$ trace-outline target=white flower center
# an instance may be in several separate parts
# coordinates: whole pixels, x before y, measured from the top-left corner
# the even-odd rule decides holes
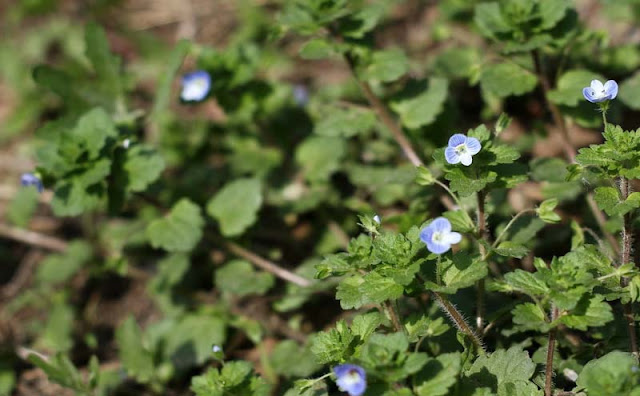
[[[434,232],[432,236],[432,241],[437,243],[441,243],[444,239],[444,233],[440,232],[436,231],[438,232]]]
[[[466,144],[463,143],[455,147],[455,150],[456,154],[461,155],[467,153],[467,148]]]
[[[343,378],[345,379],[343,380],[345,385],[351,385],[359,383],[361,380],[360,375],[357,370],[350,370]]]

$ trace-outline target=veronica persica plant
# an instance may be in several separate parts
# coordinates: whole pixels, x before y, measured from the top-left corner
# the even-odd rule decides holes
[[[333,371],[337,378],[336,382],[340,390],[347,393],[351,396],[360,396],[366,391],[366,374],[364,369],[358,365],[350,364],[344,364],[334,367]]]
[[[180,96],[183,101],[195,102],[203,100],[209,92],[211,87],[211,78],[208,72],[201,70],[190,73],[184,75],[182,79],[182,90]]]
[[[420,232],[420,240],[425,243],[429,251],[436,254],[441,254],[447,252],[450,248],[452,244],[458,244],[461,240],[461,233],[451,231],[451,224],[448,219],[439,216]]]
[[[455,134],[449,138],[448,146],[445,150],[445,159],[450,164],[456,164],[461,163],[466,166],[472,165],[472,156],[480,152],[482,147],[478,139],[472,137],[468,137],[462,134]]]
[[[598,80],[592,80],[590,86],[583,88],[583,97],[590,102],[595,103],[599,103],[608,100],[612,100],[617,96],[618,90],[618,84],[613,80],[608,80],[603,84]]]
[[[24,186],[34,186],[37,188],[38,192],[42,192],[43,190],[43,186],[42,182],[38,177],[31,173],[24,173],[21,177],[21,185]]]

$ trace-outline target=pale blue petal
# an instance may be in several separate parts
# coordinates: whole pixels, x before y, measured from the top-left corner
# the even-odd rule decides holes
[[[468,137],[466,141],[466,145],[469,153],[473,155],[477,154],[481,149],[482,148],[481,144],[478,139],[472,137]]]
[[[462,144],[464,144],[467,138],[465,135],[461,134],[455,134],[450,137],[450,138],[448,142],[448,147],[454,148]]]
[[[439,243],[432,241],[430,241],[426,243],[427,245],[427,249],[431,252],[437,254],[442,254],[446,252],[450,249],[450,244],[446,243]]]
[[[583,95],[585,98],[587,100],[592,103],[596,103],[600,101],[599,100],[595,98],[595,92],[589,87],[585,87],[583,90]]]
[[[604,90],[608,99],[613,99],[617,96],[618,90],[618,84],[613,80],[608,80],[604,85]]]
[[[430,243],[431,243],[434,231],[429,225],[421,230],[419,237],[422,242],[428,245]]]
[[[459,156],[453,147],[447,147],[445,150],[445,157],[446,161],[450,164],[456,164],[460,162],[460,160]]]
[[[451,224],[449,220],[447,218],[443,217],[438,217],[431,222],[428,227],[432,229],[432,230],[436,232],[449,233],[451,230]]]

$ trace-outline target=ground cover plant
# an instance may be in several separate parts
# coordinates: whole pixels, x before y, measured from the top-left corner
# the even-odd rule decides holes
[[[5,4],[0,31],[0,214],[0,395],[351,395],[419,396],[640,395],[640,378],[637,323],[640,286],[638,222],[640,165],[640,41],[635,23],[640,4],[632,0],[361,1],[339,0],[96,1],[32,0]]]

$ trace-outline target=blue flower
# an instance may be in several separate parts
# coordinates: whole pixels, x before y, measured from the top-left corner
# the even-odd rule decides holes
[[[38,177],[31,173],[24,173],[21,177],[21,185],[24,186],[34,186],[37,188],[38,192],[42,192],[43,190],[43,186],[42,182]]]
[[[211,78],[208,72],[201,70],[186,74],[182,78],[182,90],[180,96],[184,101],[200,101],[204,99],[210,91],[211,85]]]
[[[590,102],[595,103],[599,103],[608,100],[612,100],[617,96],[618,90],[618,84],[614,80],[610,80],[606,81],[604,85],[598,80],[592,80],[590,86],[583,88],[583,97]]]
[[[450,164],[456,164],[461,163],[466,166],[472,165],[472,156],[478,153],[482,147],[478,139],[472,137],[468,137],[462,134],[455,134],[449,138],[448,146],[445,150],[445,159]]]
[[[461,233],[451,231],[451,224],[448,219],[439,216],[420,232],[420,240],[426,244],[429,251],[436,254],[441,254],[447,252],[450,248],[452,244],[458,244],[461,240]]]
[[[336,382],[340,390],[347,393],[351,396],[360,396],[366,391],[366,375],[365,371],[362,367],[352,364],[343,364],[332,368],[337,378]]]
[[[293,97],[294,101],[298,106],[303,107],[308,103],[309,99],[309,92],[307,88],[303,85],[299,84],[296,84],[293,89]]]

